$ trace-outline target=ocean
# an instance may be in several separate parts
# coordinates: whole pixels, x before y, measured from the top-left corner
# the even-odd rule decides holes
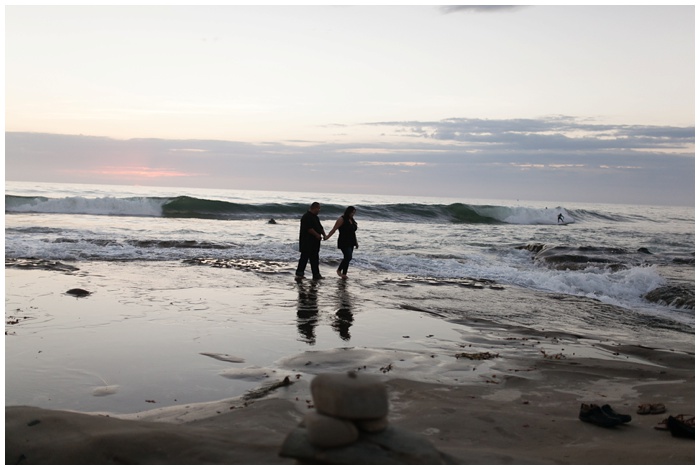
[[[523,367],[518,361],[567,357],[615,360],[622,344],[692,355],[694,347],[694,208],[520,201],[468,200],[368,195],[296,193],[178,188],[6,182],[5,208],[6,404],[113,413],[135,413],[165,406],[208,402],[241,396],[270,380],[362,366],[377,373],[435,383],[475,384]],[[323,205],[319,215],[327,233],[348,204],[357,207],[358,244],[345,281],[334,274],[342,257],[335,237],[321,244],[321,281],[295,282],[300,218],[315,200]],[[500,359],[467,368],[454,357],[466,349],[496,354]],[[74,287],[92,293],[80,299],[66,293]],[[566,225],[556,223],[561,213]]]
[[[5,263],[26,259],[73,263],[83,261],[125,262],[180,261],[194,265],[260,263],[270,269],[293,269],[298,259],[299,220],[313,200],[322,203],[320,217],[327,233],[348,204],[357,207],[359,249],[355,251],[350,270],[362,268],[396,277],[414,277],[441,280],[476,279],[545,292],[590,298],[686,329],[694,329],[694,207],[685,207],[455,199],[343,194],[322,194],[133,186],[5,182]],[[322,244],[321,263],[328,276],[333,276],[340,256],[335,237]],[[564,217],[565,225],[558,223],[558,214]]]

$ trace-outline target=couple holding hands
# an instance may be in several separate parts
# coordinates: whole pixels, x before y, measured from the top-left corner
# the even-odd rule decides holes
[[[314,201],[301,219],[299,242],[299,250],[301,254],[296,272],[295,280],[303,280],[307,262],[311,264],[312,275],[314,280],[322,279],[319,268],[319,256],[321,241],[330,239],[337,230],[338,234],[338,248],[343,252],[343,259],[337,270],[337,274],[343,279],[347,279],[347,272],[353,253],[354,248],[359,248],[356,237],[357,225],[353,217],[356,211],[355,206],[349,206],[337,220],[333,228],[327,235],[321,224],[318,215],[321,209],[320,203]]]

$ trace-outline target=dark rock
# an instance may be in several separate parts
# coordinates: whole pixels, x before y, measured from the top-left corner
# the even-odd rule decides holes
[[[626,269],[631,265],[636,265],[639,259],[625,249],[608,247],[586,246],[575,247],[546,245],[542,243],[531,243],[517,248],[527,250],[533,253],[533,259],[540,263],[546,263],[549,268],[559,270],[581,270],[596,265],[609,269],[615,272]],[[637,253],[652,254],[647,248],[639,248]]]
[[[651,291],[643,297],[650,302],[662,304],[678,308],[689,309],[694,309],[694,289],[687,286],[678,285],[676,286],[663,286]]]
[[[181,248],[186,249],[190,248],[197,249],[226,249],[231,247],[230,245],[205,242],[201,242],[193,240],[127,240],[127,243],[133,246],[145,248],[153,247],[166,248]]]
[[[77,297],[86,297],[92,294],[88,291],[83,289],[78,288],[74,288],[67,291],[66,290],[66,294],[71,295]]]
[[[182,261],[184,264],[209,266],[217,268],[233,268],[245,271],[252,271],[267,274],[271,274],[286,273],[288,269],[288,264],[283,262],[259,260],[241,259],[226,259],[204,258],[194,258],[192,259],[186,259]]]
[[[516,249],[524,249],[534,253],[538,253],[544,249],[546,244],[542,243],[531,243],[529,244],[516,247]]]
[[[22,269],[40,269],[52,271],[69,272],[80,270],[79,268],[56,261],[32,259],[18,259],[8,258],[5,263],[5,267],[8,268],[12,267]]]

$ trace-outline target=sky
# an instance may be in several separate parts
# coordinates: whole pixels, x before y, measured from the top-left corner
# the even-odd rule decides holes
[[[5,180],[59,182],[452,197],[456,199],[506,199],[694,206],[695,66],[695,6],[675,6],[113,6],[5,6]]]

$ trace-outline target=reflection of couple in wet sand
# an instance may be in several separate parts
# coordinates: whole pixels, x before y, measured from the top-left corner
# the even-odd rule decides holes
[[[297,283],[298,294],[297,317],[297,327],[301,337],[300,340],[310,344],[315,344],[316,338],[315,329],[319,320],[318,293],[319,284],[313,283],[306,285],[302,283]],[[346,285],[347,284],[339,282],[337,294],[337,308],[331,324],[332,329],[337,332],[340,338],[345,341],[350,340],[350,327],[353,321],[352,306],[352,301]]]

